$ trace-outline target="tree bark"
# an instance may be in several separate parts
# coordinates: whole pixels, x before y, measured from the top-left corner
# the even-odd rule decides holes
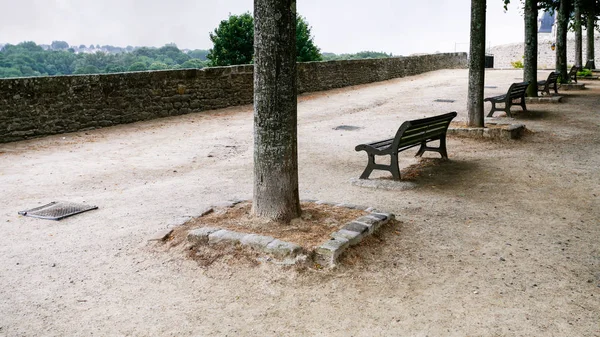
[[[580,0],[575,0],[574,5],[574,18],[573,23],[575,34],[575,65],[579,67],[583,67],[582,43],[582,26],[580,4]]]
[[[483,102],[485,75],[485,44],[486,22],[486,0],[471,0],[471,18],[470,41],[469,66],[469,78],[467,104],[468,120],[467,125],[473,127],[484,127],[484,106]]]
[[[558,11],[557,26],[556,51],[556,71],[560,73],[561,83],[566,83],[569,81],[567,65],[567,34],[571,5],[571,0],[561,0]]]
[[[529,82],[530,84],[527,90],[527,96],[532,97],[537,97],[537,70],[538,48],[538,42],[537,21],[538,17],[537,0],[526,0],[524,12],[525,40],[524,63],[523,75],[524,81]]]
[[[297,133],[296,35],[296,0],[254,0],[254,22],[255,26],[254,57],[254,175],[253,215],[283,222],[287,222],[301,215],[298,187]]]
[[[591,69],[595,69],[595,52],[594,47],[595,42],[594,40],[595,24],[596,18],[594,14],[594,10],[592,5],[592,7],[589,14],[587,14],[587,56],[586,65],[588,65]]]

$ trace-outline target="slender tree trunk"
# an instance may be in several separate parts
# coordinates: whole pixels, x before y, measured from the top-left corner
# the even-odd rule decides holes
[[[587,55],[586,65],[588,65],[590,69],[595,69],[595,53],[594,46],[595,42],[594,40],[595,24],[596,18],[594,14],[594,10],[592,6],[591,13],[587,15]]]
[[[254,0],[254,27],[255,31],[254,54],[254,177],[253,214],[273,220],[287,222],[301,215],[298,187],[297,130],[296,37],[296,0]]]
[[[559,5],[557,22],[556,55],[556,71],[559,72],[562,83],[566,83],[569,81],[567,65],[567,33],[570,11],[571,0],[561,0]]]
[[[575,65],[579,67],[583,67],[582,43],[582,25],[580,5],[580,0],[574,0],[574,19],[573,23],[575,34]]]
[[[525,81],[530,83],[527,92],[527,96],[532,97],[537,97],[537,70],[538,48],[538,42],[537,21],[538,17],[537,0],[526,0],[525,3],[524,17],[525,25],[525,45],[523,77]]]
[[[486,22],[486,0],[471,0],[471,18],[470,41],[469,64],[469,78],[467,103],[468,119],[467,126],[476,127],[484,127],[484,106],[483,102],[485,75],[485,44]]]

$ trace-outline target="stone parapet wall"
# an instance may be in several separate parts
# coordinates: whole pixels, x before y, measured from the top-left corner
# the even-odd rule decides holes
[[[54,134],[78,131],[159,118],[253,103],[253,65],[214,68],[139,72],[114,74],[0,79],[0,143],[15,141]],[[298,63],[298,93],[319,91],[392,79],[440,69],[465,68],[467,64],[466,53],[448,53],[396,58]]]

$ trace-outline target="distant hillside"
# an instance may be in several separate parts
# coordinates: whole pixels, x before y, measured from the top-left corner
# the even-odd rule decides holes
[[[66,41],[55,41],[50,45],[38,45],[33,42],[23,42],[16,45],[5,44],[0,47],[0,78],[70,75],[75,74],[101,74],[134,71],[200,68],[208,66],[207,50],[180,50],[175,44],[169,44],[159,48],[147,47],[135,47],[129,46],[124,48],[111,46],[90,45],[70,46]]]

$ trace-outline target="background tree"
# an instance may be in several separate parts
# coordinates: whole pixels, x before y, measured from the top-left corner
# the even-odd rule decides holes
[[[582,0],[574,0],[573,21],[573,29],[575,33],[575,65],[579,67],[583,67],[582,43],[582,25],[581,8]]]
[[[311,29],[303,16],[297,15],[296,22],[296,40],[297,62],[321,61],[323,59],[320,52],[319,48],[315,45],[313,39],[311,35]]]
[[[471,0],[470,50],[469,53],[469,75],[467,105],[468,117],[467,125],[474,127],[484,127],[484,107],[483,100],[485,76],[485,54],[486,10],[486,0]]]
[[[596,0],[583,0],[584,4],[582,6],[586,19],[585,23],[586,23],[587,50],[586,57],[586,68],[595,69],[595,46],[594,35],[597,15],[600,14],[600,3]]]
[[[388,53],[382,52],[366,51],[362,51],[357,53],[351,54],[342,54],[338,55],[334,53],[321,53],[322,57],[324,61],[337,60],[363,59],[378,58],[388,58],[393,57],[392,53],[386,54]]]
[[[66,50],[69,48],[69,44],[67,42],[63,41],[52,41],[51,45],[51,49],[56,50]]]
[[[530,83],[527,92],[527,96],[532,97],[538,97],[537,78],[538,43],[538,30],[537,26],[538,16],[538,0],[525,0],[524,14],[525,28],[525,43],[524,60],[523,77],[525,81]]]
[[[557,25],[556,48],[556,71],[560,74],[561,82],[565,83],[569,81],[567,65],[567,34],[569,21],[572,8],[572,0],[560,0],[558,7]]]
[[[301,215],[298,186],[297,131],[297,90],[296,61],[296,0],[254,0],[254,30],[255,34],[254,49],[254,179],[253,207],[252,211],[254,215],[278,221],[287,222]]]
[[[254,24],[252,15],[245,13],[241,15],[230,15],[228,20],[223,20],[215,30],[216,31],[210,33],[210,38],[213,43],[213,48],[209,50],[207,57],[211,62],[211,66],[223,66],[241,64],[248,64],[252,62],[253,55],[254,31]]]
[[[211,61],[210,66],[223,66],[252,63],[253,59],[254,27],[254,19],[248,12],[241,15],[230,15],[228,20],[223,20],[210,36],[213,43],[213,48],[209,50],[207,57]],[[319,49],[314,43],[307,21],[302,16],[297,16],[296,27],[296,44],[297,62],[319,61],[323,59]]]
[[[45,76],[96,73],[109,73],[131,71],[170,69],[181,69],[185,63],[187,67],[200,68],[206,66],[206,62],[198,59],[178,49],[176,45],[169,44],[159,48],[142,47],[128,52],[123,48],[105,45],[101,50],[94,48],[95,53],[89,53],[89,49],[83,46],[83,50],[80,50],[81,46],[75,48],[84,52],[76,53],[71,49],[63,50],[45,50],[40,46],[32,42],[24,42],[17,45],[6,44],[0,51],[0,77]]]

